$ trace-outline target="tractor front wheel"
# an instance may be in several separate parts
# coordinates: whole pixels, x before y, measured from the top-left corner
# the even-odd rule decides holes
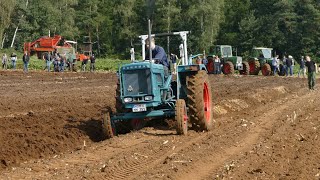
[[[136,131],[141,129],[145,127],[146,123],[146,121],[142,119],[132,119],[130,122],[130,124],[132,128],[132,129]]]
[[[234,66],[232,62],[228,61],[225,63],[224,62],[223,69],[223,73],[226,75],[232,74],[230,75],[234,74]]]
[[[112,125],[111,119],[110,117],[110,113],[108,112],[104,114],[102,125],[102,130],[105,137],[107,139],[113,138],[115,134],[115,129]]]
[[[269,76],[271,73],[271,66],[269,64],[266,63],[262,66],[261,71],[264,76]]]
[[[243,67],[243,70],[240,70],[240,74],[243,75],[249,75],[250,67],[248,62],[244,62],[242,63]]]
[[[185,100],[181,99],[178,99],[176,103],[175,112],[175,118],[177,122],[177,128],[176,130],[179,135],[185,135],[187,134],[188,126],[188,118],[187,113]]]
[[[213,119],[211,87],[208,77],[207,73],[204,71],[199,71],[198,73],[194,75],[188,76],[187,81],[187,95],[189,112],[189,117],[191,122],[193,126],[201,131],[205,130],[207,131],[211,129],[213,125]]]

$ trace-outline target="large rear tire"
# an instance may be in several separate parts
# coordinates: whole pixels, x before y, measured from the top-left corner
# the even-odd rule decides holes
[[[249,70],[250,68],[249,73],[251,75],[258,75],[260,70],[260,65],[259,61],[254,60],[250,60],[249,63],[249,68],[250,66]]]
[[[244,62],[242,63],[243,67],[243,68],[244,69],[239,71],[241,75],[249,75],[250,67],[248,62]]]
[[[177,122],[177,126],[176,130],[179,135],[185,135],[187,134],[188,126],[188,118],[187,113],[185,100],[181,99],[179,99],[176,101],[175,114],[175,118]]]
[[[110,117],[110,113],[108,112],[103,115],[104,117],[103,116],[102,128],[103,134],[105,137],[105,139],[109,139],[114,137],[115,135],[115,127],[112,126],[111,118]]]
[[[213,120],[212,101],[212,97],[211,86],[208,77],[207,73],[204,71],[199,71],[198,73],[194,75],[188,76],[187,81],[187,97],[188,101],[187,105],[189,109],[189,112],[188,112],[190,120],[193,126],[200,130],[200,131],[207,130],[207,131],[211,129],[213,125]]]
[[[267,76],[271,75],[271,66],[269,64],[265,63],[262,67],[261,69],[262,75]]]
[[[234,66],[232,62],[228,61],[225,63],[224,62],[223,69],[223,73],[226,75],[230,75],[234,74]]]

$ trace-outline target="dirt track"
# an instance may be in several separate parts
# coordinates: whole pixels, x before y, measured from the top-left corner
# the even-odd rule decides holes
[[[0,144],[0,164],[1,172],[0,179],[166,179],[293,179],[319,179],[320,173],[319,131],[320,103],[318,96],[319,90],[310,92],[306,87],[306,79],[273,77],[237,76],[232,77],[218,76],[209,76],[213,86],[214,99],[215,127],[213,131],[198,133],[190,130],[188,136],[177,136],[174,129],[160,126],[152,127],[147,127],[139,131],[119,136],[111,140],[101,141],[101,112],[107,108],[114,106],[114,91],[116,87],[116,78],[114,74],[102,73],[98,74],[80,73],[53,74],[33,72],[26,75],[21,72],[0,72],[0,91],[1,95],[0,108]]]

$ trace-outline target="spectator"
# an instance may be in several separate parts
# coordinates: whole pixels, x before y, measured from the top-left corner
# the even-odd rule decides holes
[[[131,62],[135,61],[135,51],[133,46],[131,46],[130,53],[131,58]]]
[[[11,54],[12,67],[15,71],[16,67],[17,55],[14,53]]]
[[[170,58],[171,61],[173,66],[173,74],[176,74],[177,63],[176,62],[178,58],[176,54],[171,53]]]
[[[290,54],[288,57],[288,59],[286,59],[286,70],[287,68],[286,73],[286,75],[287,77],[290,71],[290,76],[293,76],[293,58]]]
[[[198,56],[196,59],[196,64],[202,64],[202,60],[201,57]]]
[[[53,57],[54,57],[53,61],[54,67],[54,72],[59,72],[60,68],[59,70],[60,62],[60,54],[58,53],[54,53]]]
[[[25,52],[22,59],[24,64],[24,72],[27,73],[28,71],[28,66],[30,58],[26,50]]]
[[[84,73],[86,70],[86,66],[88,62],[88,58],[85,54],[84,56],[84,60],[83,58],[81,68]]]
[[[300,68],[298,72],[298,76],[299,78],[302,73],[303,77],[304,78],[305,78],[306,70],[305,65],[305,61],[304,56],[301,56],[301,58],[299,62],[300,66]]]
[[[283,69],[286,75],[287,75],[287,68],[286,61],[287,59],[285,55],[283,57],[282,63],[283,61]]]
[[[277,71],[279,67],[279,57],[277,54],[272,60],[272,65],[273,75],[276,75]]]
[[[44,54],[43,59],[44,60],[46,61],[46,67],[45,66],[44,71],[46,68],[49,73],[50,72],[51,58],[52,60],[51,52],[48,52]]]
[[[2,68],[6,70],[7,70],[7,68],[8,58],[6,54],[4,53],[2,57]]]
[[[65,57],[66,59],[66,54],[62,55],[64,56],[60,56],[60,60],[59,69],[60,72],[64,72],[65,64],[65,60],[66,62]]]
[[[214,59],[214,74],[220,74],[221,72],[221,62],[220,58],[216,55]]]
[[[67,58],[67,62],[69,67],[69,71],[73,71],[73,58],[71,52],[68,52]]]
[[[309,56],[306,56],[306,61],[305,66],[307,67],[308,71],[308,85],[310,90],[314,90],[315,83],[316,81],[315,82],[316,77],[315,70],[316,69],[315,62],[311,60]]]
[[[90,58],[90,71],[93,72],[95,71],[95,65],[96,59],[94,54],[92,54],[92,56]]]
[[[205,58],[205,55],[202,61],[202,65],[203,63],[206,67],[208,63],[208,62],[207,58]]]

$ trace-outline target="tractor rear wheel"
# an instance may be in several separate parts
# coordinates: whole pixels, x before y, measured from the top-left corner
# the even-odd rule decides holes
[[[177,122],[177,126],[176,130],[179,135],[185,135],[187,134],[188,126],[188,118],[187,113],[185,100],[181,99],[178,99],[176,103],[175,112],[175,118]]]
[[[208,77],[207,73],[204,71],[199,71],[198,73],[194,75],[188,76],[187,81],[187,97],[188,101],[187,105],[189,109],[189,117],[191,122],[193,126],[197,128],[201,131],[205,130],[209,130],[212,128],[213,124],[212,97],[211,86]]]
[[[249,75],[249,73],[250,67],[248,62],[244,62],[242,63],[243,67],[243,68],[244,69],[239,71],[241,75]]]
[[[208,62],[206,66],[207,70],[209,74],[213,74],[214,72],[214,62],[213,57],[209,57],[207,58]]]
[[[232,74],[230,75],[234,74],[234,66],[232,62],[228,61],[225,63],[224,62],[223,69],[223,73],[226,75]]]
[[[271,73],[271,66],[269,64],[266,63],[262,66],[261,71],[264,76],[269,76]]]
[[[254,60],[250,60],[249,63],[250,71],[249,69],[249,74],[252,75],[258,75],[260,70],[260,65],[259,61]]]
[[[108,112],[106,113],[105,113],[103,118],[102,127],[103,134],[107,140],[108,139],[113,138],[115,134],[115,129],[112,125],[111,119],[110,117],[110,113]]]

